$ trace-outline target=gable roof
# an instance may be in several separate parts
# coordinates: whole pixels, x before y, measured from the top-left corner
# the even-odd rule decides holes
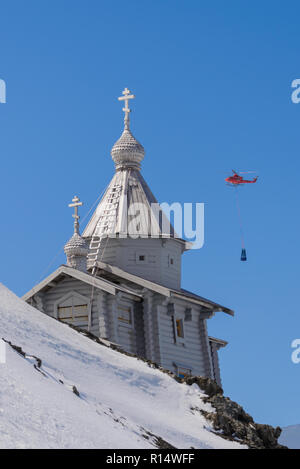
[[[98,269],[111,274],[115,277],[123,279],[167,297],[171,297],[189,301],[209,309],[215,312],[221,311],[232,316],[234,315],[234,311],[226,307],[205,298],[183,289],[179,290],[171,289],[127,272],[117,267],[98,261],[97,266]],[[134,290],[117,284],[98,275],[96,276],[81,271],[65,265],[61,266],[41,282],[21,297],[26,301],[45,288],[54,286],[53,283],[63,276],[69,276],[82,281],[94,287],[105,291],[115,296],[120,291],[133,296],[137,300],[141,300],[143,295]]]
[[[119,291],[129,294],[133,296],[139,301],[143,296],[127,288],[120,286],[109,281],[108,280],[95,277],[90,274],[81,271],[65,265],[61,265],[61,266],[41,282],[24,295],[23,295],[22,299],[26,301],[32,297],[37,293],[48,287],[54,286],[53,283],[61,277],[66,276],[72,277],[83,282],[114,295]]]
[[[183,289],[177,290],[166,287],[153,282],[142,278],[130,273],[123,270],[118,267],[105,263],[98,261],[96,263],[97,268],[105,272],[111,273],[113,276],[118,277],[124,279],[148,289],[157,292],[164,296],[187,300],[194,303],[207,308],[215,312],[221,311],[232,316],[234,315],[234,311],[226,307]]]

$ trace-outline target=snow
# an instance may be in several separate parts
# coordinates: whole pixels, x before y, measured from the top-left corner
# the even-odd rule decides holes
[[[228,441],[211,432],[211,425],[199,412],[190,410],[195,407],[209,411],[213,410],[209,404],[203,404],[202,394],[197,385],[189,386],[178,383],[168,375],[150,367],[140,360],[125,355],[96,343],[69,327],[37,311],[0,284],[0,337],[20,347],[26,354],[25,358],[6,343],[6,363],[0,363],[0,448],[102,448],[111,449],[140,448],[155,448],[155,439],[148,435],[148,439],[142,436],[149,432],[162,438],[177,448],[242,448],[241,444]],[[40,371],[36,366],[35,356],[42,360]],[[79,398],[72,390],[74,385],[79,392]]]
[[[279,439],[279,443],[286,446],[291,449],[300,449],[300,425],[291,425],[293,426],[289,426],[282,428],[282,433]]]

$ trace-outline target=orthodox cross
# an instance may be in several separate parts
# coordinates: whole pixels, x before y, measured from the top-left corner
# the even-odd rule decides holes
[[[73,200],[72,198],[72,203],[67,206],[72,207],[74,207],[74,214],[72,214],[72,216],[74,219],[74,233],[80,234],[79,233],[79,221],[80,217],[78,214],[78,207],[83,205],[83,204],[77,196],[74,196]]]
[[[125,106],[122,110],[124,111],[125,115],[124,120],[126,130],[127,129],[129,129],[129,114],[131,111],[128,105],[130,99],[134,99],[135,97],[130,91],[128,88],[125,88],[123,92],[122,91],[123,96],[119,97],[118,98],[119,101],[125,101]]]

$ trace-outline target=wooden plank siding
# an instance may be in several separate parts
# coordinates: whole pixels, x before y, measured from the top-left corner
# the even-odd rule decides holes
[[[140,277],[165,286],[169,288],[179,289],[181,280],[181,263],[182,245],[177,241],[173,239],[141,238],[136,239],[126,238],[103,238],[101,244],[100,257],[97,261],[118,267],[125,271]],[[145,255],[145,261],[140,263],[138,259],[139,255]],[[89,261],[88,265],[89,267],[94,263]],[[170,259],[173,259],[173,264],[170,263]]]
[[[89,328],[87,323],[76,321],[72,322],[73,325],[88,330],[88,327],[91,333],[99,337],[99,323],[98,306],[97,289],[95,288],[92,296],[92,286],[71,277],[67,277],[42,294],[43,298],[43,309],[46,314],[53,317],[56,317],[55,310],[55,304],[61,300],[66,294],[73,292],[77,293],[81,295],[91,302],[91,315],[90,328]]]
[[[181,281],[181,262],[182,246],[177,242],[171,239],[167,239],[169,240],[165,240],[164,248],[161,253],[161,277],[164,281],[163,283],[167,286],[174,289],[180,289]],[[173,264],[170,263],[171,259],[173,259]]]
[[[143,305],[143,303],[141,302],[135,302],[134,307],[134,320],[136,335],[136,352],[138,356],[145,358],[146,356],[145,340],[144,327]]]
[[[64,298],[73,293],[82,296],[91,306],[90,322],[79,320],[72,322],[73,325],[86,329],[96,336],[105,338],[112,342],[117,344],[126,351],[148,359],[176,373],[177,367],[186,368],[194,375],[208,376],[216,379],[220,384],[220,375],[217,348],[209,340],[207,330],[206,319],[211,314],[208,310],[201,312],[203,307],[184,299],[172,298],[145,288],[142,293],[143,300],[123,290],[114,295],[102,290],[75,278],[67,276],[49,288],[39,292],[28,302],[49,316],[56,317],[56,305],[68,303]],[[174,321],[178,318],[183,321],[184,338],[179,340],[174,328]],[[120,317],[120,311],[125,311],[125,316],[130,313],[130,321]]]
[[[205,331],[203,327],[203,321],[199,310],[191,308],[191,304],[182,302],[175,305],[174,316],[185,318],[185,313],[187,308],[191,309],[191,313],[189,320],[184,320],[184,343],[176,342],[174,332],[174,323],[173,314],[168,313],[168,305],[163,305],[159,306],[159,334],[161,363],[163,367],[175,372],[177,371],[177,366],[183,366],[190,370],[193,375],[211,376],[209,361],[209,349],[206,342]]]
[[[210,346],[212,359],[213,371],[213,377],[219,385],[220,386],[222,385],[221,380],[220,372],[219,361],[217,345],[213,342],[210,341]]]
[[[118,294],[115,302],[114,307],[113,314],[115,318],[116,330],[116,336],[118,345],[122,347],[126,351],[135,354],[137,353],[137,341],[134,317],[134,305],[133,301],[127,298],[123,294]],[[128,323],[124,322],[119,319],[122,309],[128,309],[131,311],[130,314],[131,321]]]
[[[150,291],[146,291],[144,299],[144,328],[145,346],[146,358],[156,363],[161,364],[161,352],[159,336],[158,306],[164,298],[160,295],[154,293]]]
[[[109,301],[109,296],[106,292],[99,290],[97,290],[97,306],[99,318],[99,337],[106,338],[104,339],[109,339],[110,334],[109,325],[108,305]]]

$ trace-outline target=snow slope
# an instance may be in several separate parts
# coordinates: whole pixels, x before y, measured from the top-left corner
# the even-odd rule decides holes
[[[110,449],[135,448],[155,448],[155,437],[143,437],[149,432],[162,438],[177,448],[242,448],[240,444],[224,440],[210,431],[211,426],[198,411],[191,411],[192,406],[212,411],[211,405],[202,403],[201,394],[197,385],[190,386],[178,383],[168,375],[151,368],[141,361],[95,343],[67,326],[39,312],[18,298],[0,283],[0,337],[22,348],[27,357],[22,356],[6,343],[6,364],[0,364],[0,448],[106,448]],[[41,369],[34,368],[38,361],[27,355],[38,356],[42,361]],[[72,390],[74,385],[79,392],[79,398]]]
[[[300,449],[300,425],[295,425],[291,426],[285,427],[282,429],[282,433],[279,439],[279,443],[286,446],[291,449]]]

